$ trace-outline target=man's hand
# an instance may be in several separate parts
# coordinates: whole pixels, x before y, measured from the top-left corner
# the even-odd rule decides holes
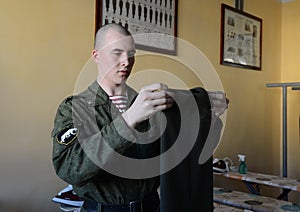
[[[226,94],[223,92],[219,91],[213,92],[209,91],[208,93],[209,99],[210,97],[211,107],[212,112],[213,110],[213,115],[214,115],[218,117],[222,115],[228,107],[229,101],[230,100],[226,98]]]
[[[139,123],[147,119],[153,115],[158,112],[169,108],[173,105],[174,99],[174,93],[168,91],[167,85],[159,83],[157,83],[142,88],[136,99],[130,108],[122,114],[123,118],[130,127],[135,127]]]

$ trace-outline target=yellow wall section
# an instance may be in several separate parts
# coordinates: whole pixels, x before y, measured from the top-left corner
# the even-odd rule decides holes
[[[75,81],[81,69],[89,57],[92,46],[94,29],[94,1],[78,0],[58,0],[46,1],[34,0],[20,1],[0,1],[0,9],[0,47],[0,91],[1,101],[0,138],[1,142],[0,155],[1,172],[0,193],[0,211],[58,211],[57,205],[51,202],[52,196],[65,184],[55,176],[52,166],[51,157],[52,145],[50,134],[56,109],[60,101],[66,96],[72,93]]]
[[[281,19],[281,3],[274,1],[245,1],[244,11],[263,19],[262,44],[262,71],[256,71],[229,67],[216,64],[216,66],[222,79],[225,89],[231,102],[228,112],[227,124],[224,138],[217,152],[216,156],[231,156],[237,163],[237,158],[236,154],[240,152],[247,155],[247,160],[249,168],[256,171],[275,172],[280,175],[280,96],[275,94],[281,94],[276,90],[269,90],[265,87],[266,83],[280,81],[281,47],[281,25],[275,23],[280,23]]]
[[[54,0],[50,1],[28,0],[26,1],[0,1],[0,27],[0,67],[1,103],[0,136],[2,144],[0,151],[1,171],[0,194],[0,211],[57,211],[57,206],[50,201],[53,195],[66,184],[55,176],[51,162],[51,143],[50,134],[56,109],[62,99],[77,89],[77,77],[85,75],[82,69],[90,57],[90,51],[93,45],[95,2],[90,0]],[[223,86],[231,102],[228,110],[226,126],[222,141],[215,155],[219,157],[229,156],[237,163],[236,153],[247,154],[247,164],[250,170],[276,174],[280,174],[281,152],[281,110],[280,89],[266,89],[265,83],[284,81],[300,81],[297,63],[299,54],[299,16],[298,11],[300,7],[299,1],[282,4],[275,0],[247,0],[244,6],[245,11],[263,19],[262,72],[219,65],[220,45],[220,21],[221,3],[233,5],[231,0],[218,1],[204,0],[179,0],[178,15],[178,36],[200,50],[209,60],[222,80]],[[202,84],[193,72],[183,64],[153,56],[139,56],[135,68],[134,73],[150,69],[165,70],[183,81],[191,88]],[[300,95],[290,91],[291,97],[289,104],[290,115],[289,142],[293,143],[289,148],[289,172],[293,177],[300,178],[299,161],[296,157],[299,153],[298,117],[299,111],[298,107]],[[170,80],[165,74],[162,80],[150,75],[149,81]],[[194,55],[184,52],[184,48],[179,48],[179,54],[193,58]],[[83,84],[91,81],[91,77],[83,78]],[[169,82],[175,88],[177,84],[175,78]]]
[[[295,1],[283,4],[282,11],[282,54],[281,53],[282,60],[281,73],[282,77],[282,81],[287,82],[300,82],[299,60],[300,56],[300,46],[299,42],[300,34],[300,16],[299,11],[300,5],[300,1]],[[288,89],[288,132],[288,167],[289,175],[294,177],[299,178],[299,169],[294,167],[300,167],[300,162],[299,157],[300,151],[299,144],[300,146],[299,131],[300,109],[299,105],[300,101],[300,91],[295,91]]]

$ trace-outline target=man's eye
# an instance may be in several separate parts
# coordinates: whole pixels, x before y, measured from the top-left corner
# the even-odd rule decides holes
[[[123,53],[119,52],[113,52],[111,53],[117,56],[119,56]]]
[[[128,52],[128,56],[131,57],[135,56],[136,51],[134,50],[135,51],[130,51]]]

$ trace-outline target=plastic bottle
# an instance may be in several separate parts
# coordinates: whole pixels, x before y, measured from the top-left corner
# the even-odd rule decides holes
[[[239,154],[238,155],[240,163],[239,168],[239,173],[242,174],[246,174],[247,172],[247,167],[245,161],[245,157],[247,156]]]

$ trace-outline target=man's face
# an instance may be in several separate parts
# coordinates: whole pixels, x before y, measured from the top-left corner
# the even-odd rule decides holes
[[[98,79],[102,84],[110,87],[118,85],[125,83],[130,74],[135,61],[134,57],[135,51],[135,46],[133,38],[129,36],[126,36],[114,31],[111,31],[106,34],[104,45],[99,49],[92,54],[96,54],[98,67],[99,74]]]

